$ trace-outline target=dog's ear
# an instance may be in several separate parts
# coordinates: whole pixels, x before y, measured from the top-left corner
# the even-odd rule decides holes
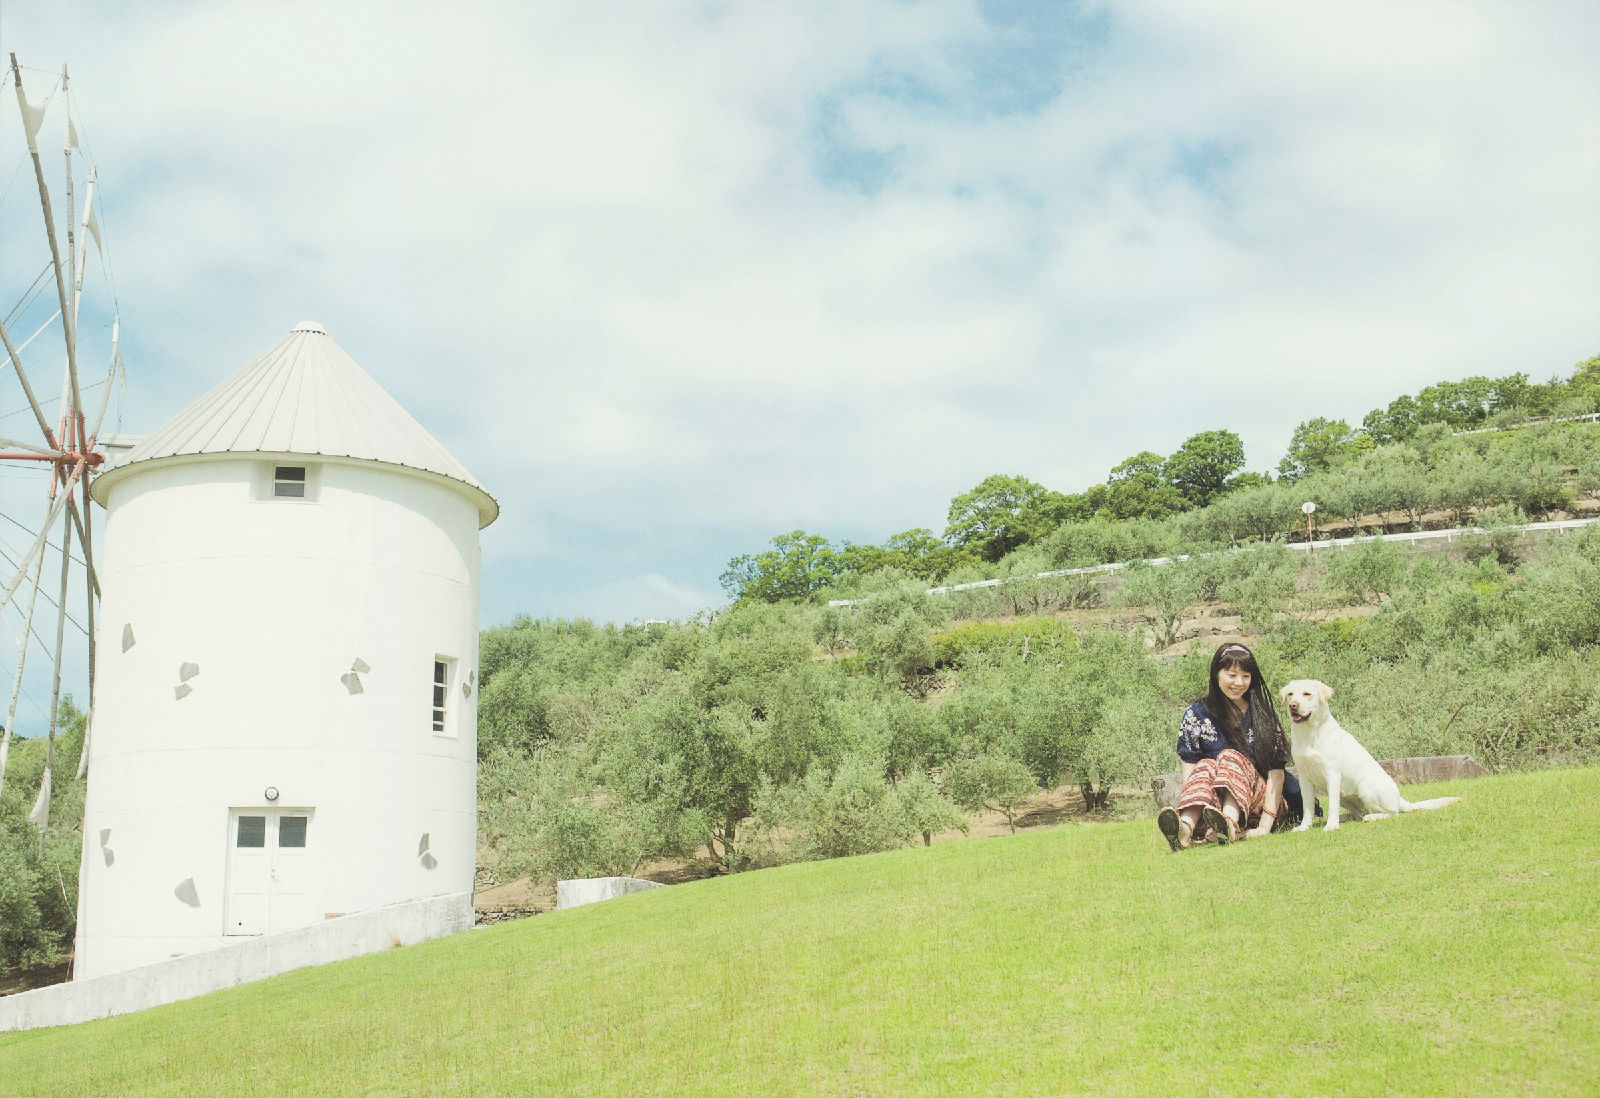
[[[1319,701],[1325,703],[1331,698],[1333,691],[1331,687],[1325,683],[1319,682],[1316,685],[1317,696]]]
[[[1287,702],[1292,684],[1287,684],[1282,687],[1278,693],[1281,701]]]

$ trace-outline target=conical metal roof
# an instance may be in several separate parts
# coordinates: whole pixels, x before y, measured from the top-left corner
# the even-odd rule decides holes
[[[453,482],[474,498],[484,527],[498,516],[498,504],[468,471],[315,323],[305,322],[129,451],[116,465],[93,481],[90,493],[103,505],[108,486],[143,467],[195,456],[233,454],[276,454],[317,456],[387,464]]]

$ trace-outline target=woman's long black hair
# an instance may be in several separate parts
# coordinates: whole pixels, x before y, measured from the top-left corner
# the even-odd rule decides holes
[[[1281,724],[1253,652],[1242,644],[1226,644],[1217,648],[1210,665],[1208,691],[1202,701],[1209,716],[1231,747],[1250,757],[1258,773],[1264,777],[1274,765],[1289,753]],[[1250,683],[1244,698],[1249,710],[1254,741],[1253,748],[1247,744],[1239,711],[1220,689],[1219,672],[1226,668],[1238,668],[1250,674]]]

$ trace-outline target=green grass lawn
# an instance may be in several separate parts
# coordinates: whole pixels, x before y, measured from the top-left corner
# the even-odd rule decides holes
[[[1080,826],[778,869],[687,884],[288,975],[140,1014],[58,1029],[0,1036],[0,1094],[430,1094],[434,1093],[729,1094],[1596,1094],[1600,1077],[1600,771],[1569,769],[1408,788],[1413,798],[1454,792],[1466,800],[1443,811],[1171,855],[1150,820]]]

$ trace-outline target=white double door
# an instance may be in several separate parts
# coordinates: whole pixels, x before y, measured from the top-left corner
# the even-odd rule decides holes
[[[230,813],[229,834],[228,896],[225,919],[226,935],[259,935],[307,925],[315,921],[308,889],[313,813],[304,809],[235,809]]]

